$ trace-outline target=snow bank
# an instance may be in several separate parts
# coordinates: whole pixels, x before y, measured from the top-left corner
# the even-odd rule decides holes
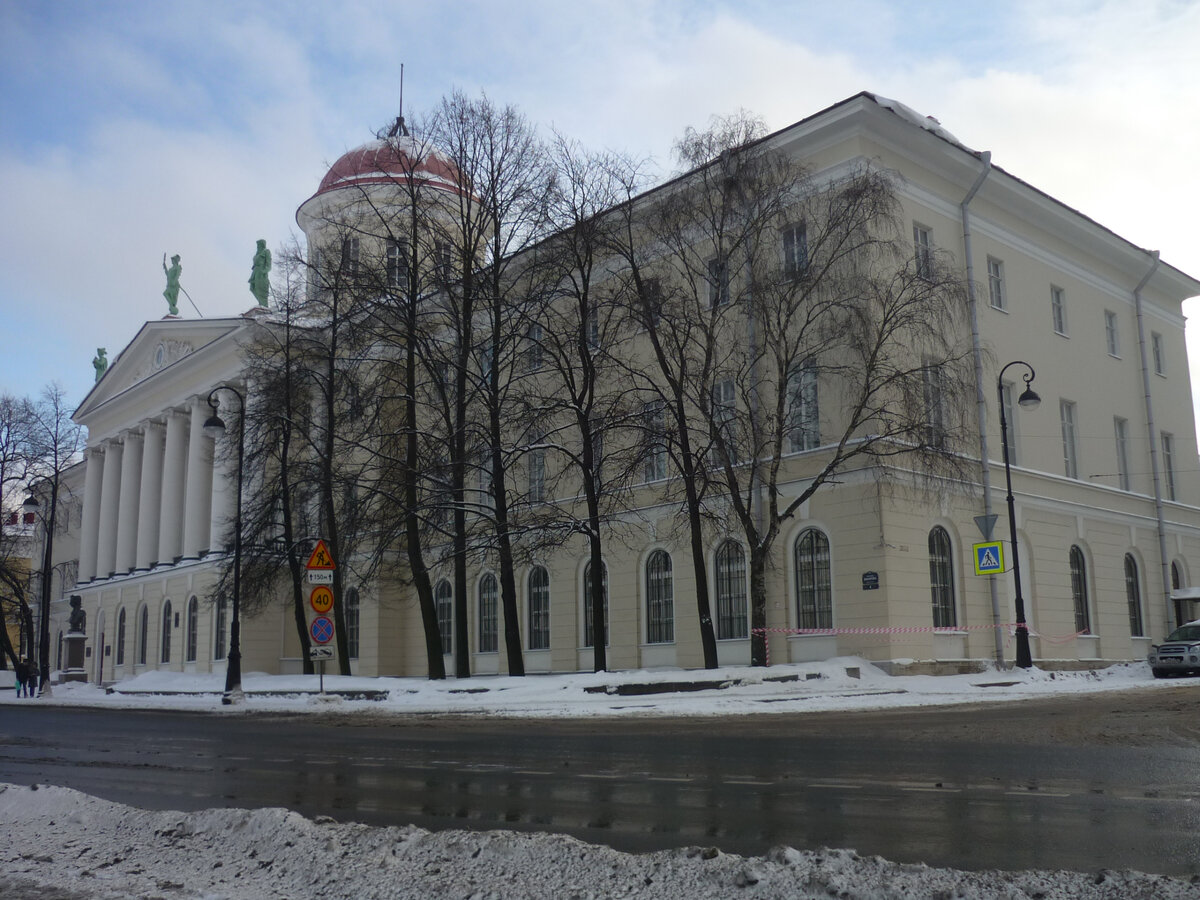
[[[430,832],[414,827],[374,827],[309,818],[281,809],[220,809],[191,813],[142,811],[57,787],[29,788],[0,784],[0,820],[9,823],[0,854],[4,896],[112,900],[140,897],[210,900],[256,900],[260,898],[547,898],[643,898],[691,900],[710,898],[842,898],[846,900],[899,900],[903,898],[1050,900],[1085,898],[1113,900],[1182,900],[1200,895],[1200,883],[1130,872],[967,872],[897,864],[845,850],[800,851],[779,846],[762,857],[748,858],[695,847],[635,856],[563,836],[506,832]]]

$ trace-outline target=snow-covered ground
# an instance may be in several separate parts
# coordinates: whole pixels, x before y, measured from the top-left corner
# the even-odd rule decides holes
[[[414,827],[376,827],[311,819],[283,810],[207,810],[194,813],[141,811],[55,787],[28,788],[0,784],[0,822],[5,823],[0,852],[0,896],[7,900],[112,900],[116,898],[247,898],[688,898],[844,898],[848,900],[1027,898],[1110,898],[1114,900],[1200,898],[1200,882],[1127,872],[960,872],[861,857],[851,850],[772,849],[762,857],[746,858],[694,847],[634,856],[562,836],[503,832],[430,832]],[[993,671],[977,675],[891,677],[861,659],[845,658],[815,664],[686,672],[677,670],[445,680],[325,677],[326,697],[315,696],[317,677],[246,675],[246,701],[233,707],[220,705],[221,677],[151,672],[117,685],[112,693],[85,684],[55,685],[51,698],[17,699],[10,689],[0,696],[0,707],[19,703],[189,709],[243,715],[264,711],[360,711],[365,715],[443,713],[506,716],[608,716],[765,714],[991,701],[1120,689],[1153,690],[1157,686],[1144,663],[1091,672]]]

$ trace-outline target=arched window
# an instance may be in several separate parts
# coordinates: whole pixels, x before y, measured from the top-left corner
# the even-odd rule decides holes
[[[941,526],[936,526],[929,532],[928,541],[930,584],[934,627],[955,627],[957,623],[956,606],[954,593],[952,548],[948,532]]]
[[[453,644],[453,614],[452,591],[450,583],[444,579],[437,584],[435,591],[435,604],[443,654],[448,654],[452,652]]]
[[[171,658],[172,606],[169,599],[164,602],[162,614],[160,663],[169,663]]]
[[[673,578],[671,556],[659,548],[651,553],[646,565],[647,643],[671,643],[674,639]]]
[[[1170,574],[1172,591],[1179,590],[1183,585],[1182,573],[1178,562],[1174,560],[1171,564]]]
[[[737,541],[727,540],[718,548],[715,559],[716,600],[717,612],[717,639],[743,639],[749,636],[745,554]]]
[[[195,662],[197,658],[198,636],[198,599],[194,595],[188,599],[186,610],[185,649],[185,661],[190,662]]]
[[[550,649],[550,597],[548,572],[544,567],[535,566],[530,573],[527,590],[529,649],[533,650]]]
[[[482,653],[497,652],[498,638],[497,581],[494,574],[486,573],[481,580],[478,589],[478,624],[479,630],[478,651]]]
[[[832,612],[830,553],[828,537],[817,529],[810,528],[804,530],[797,539],[794,552],[795,562],[798,615],[801,628],[826,629],[833,627]]]
[[[591,647],[595,646],[595,639],[593,626],[592,581],[591,561],[585,566],[583,579],[584,589],[583,607],[584,625],[584,647]],[[602,563],[601,586],[603,601],[603,611],[604,643],[606,647],[610,645],[607,565]]]
[[[124,607],[119,610],[118,617],[116,645],[116,657],[115,664],[119,666],[124,665],[125,659],[126,623],[126,611]]]
[[[143,604],[140,610],[137,639],[138,643],[137,648],[136,662],[140,665],[146,665],[148,656],[148,633],[149,629],[148,614],[148,607]]]
[[[213,614],[214,620],[213,628],[214,632],[213,659],[218,661],[226,658],[227,599],[222,595],[215,601]]]
[[[344,616],[345,620],[348,656],[352,659],[357,659],[360,654],[360,600],[358,588],[351,588],[346,592]]]
[[[1069,560],[1072,592],[1074,607],[1076,632],[1091,633],[1087,581],[1086,562],[1083,552],[1078,546],[1072,545],[1069,552]]]
[[[1144,637],[1144,631],[1140,595],[1140,582],[1137,563],[1132,554],[1126,554],[1124,558],[1124,568],[1130,625],[1130,632],[1132,637]]]

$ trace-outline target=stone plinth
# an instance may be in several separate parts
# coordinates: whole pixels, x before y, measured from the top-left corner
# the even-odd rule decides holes
[[[87,676],[84,664],[85,660],[85,651],[86,635],[78,632],[71,632],[64,636],[66,647],[66,665],[62,674],[62,682],[87,682]]]

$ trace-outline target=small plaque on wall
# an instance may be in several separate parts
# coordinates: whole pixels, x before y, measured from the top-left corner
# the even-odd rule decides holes
[[[871,571],[862,573],[862,590],[877,590],[879,587],[879,576],[877,572]]]

